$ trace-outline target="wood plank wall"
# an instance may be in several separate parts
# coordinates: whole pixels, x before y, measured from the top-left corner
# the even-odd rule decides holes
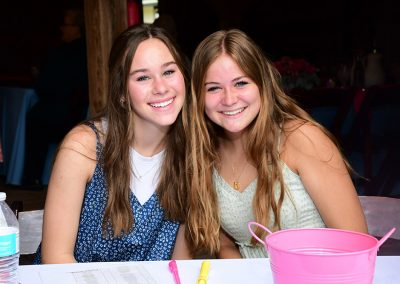
[[[84,0],[84,7],[86,26],[86,31],[88,66],[89,92],[90,113],[93,116],[97,115],[102,108],[106,105],[106,96],[108,89],[108,57],[113,41],[119,33],[127,28],[127,4],[126,0]]]

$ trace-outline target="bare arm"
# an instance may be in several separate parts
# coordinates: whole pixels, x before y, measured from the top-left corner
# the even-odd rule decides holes
[[[176,240],[172,257],[172,259],[191,259],[193,258],[187,246],[187,243],[185,237],[185,225],[181,224],[179,228]]]
[[[291,169],[299,174],[304,185],[317,208],[322,218],[327,226],[332,228],[345,229],[367,233],[367,228],[365,219],[360,202],[348,171],[338,149],[330,139],[317,127],[309,124],[305,124],[287,136],[284,145],[281,157]]]
[[[88,126],[78,126],[72,130],[65,138],[61,145],[54,164],[47,192],[44,214],[42,249],[42,263],[67,263],[76,262],[74,255],[74,250],[79,223],[81,209],[85,190],[86,183],[90,180],[96,164],[95,158],[96,140],[94,132]]]
[[[225,232],[221,229],[220,230],[220,251],[218,254],[218,258],[224,259],[231,258],[242,258],[242,257],[237,246],[232,238]]]

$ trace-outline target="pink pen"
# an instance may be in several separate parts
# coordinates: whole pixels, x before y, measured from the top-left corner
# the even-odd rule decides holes
[[[178,270],[177,264],[175,260],[171,260],[169,263],[169,269],[173,275],[174,279],[176,284],[181,284],[179,275]]]

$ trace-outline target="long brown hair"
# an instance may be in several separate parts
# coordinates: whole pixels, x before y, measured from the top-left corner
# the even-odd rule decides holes
[[[273,230],[280,229],[280,210],[284,197],[285,189],[280,166],[279,149],[279,138],[282,132],[288,133],[294,129],[284,129],[285,121],[296,120],[317,125],[334,141],[333,137],[317,123],[282,90],[279,73],[265,56],[260,48],[243,32],[234,29],[227,31],[219,31],[210,35],[199,44],[195,51],[192,63],[192,100],[190,112],[193,117],[190,122],[190,137],[187,148],[191,150],[191,183],[188,196],[189,207],[186,234],[188,242],[194,253],[198,251],[214,254],[218,252],[220,247],[219,240],[220,218],[216,194],[212,179],[212,171],[218,162],[218,138],[223,135],[223,129],[212,122],[205,114],[205,93],[204,86],[206,73],[210,65],[222,54],[230,56],[237,64],[257,85],[261,96],[261,107],[258,115],[246,131],[247,135],[247,142],[244,146],[248,157],[256,167],[258,174],[257,187],[253,203],[253,209],[256,221],[262,224],[269,224],[271,211],[274,217]],[[274,186],[277,182],[281,189],[276,199],[274,193]],[[256,234],[261,237],[265,235],[264,231],[257,229]]]
[[[187,105],[190,100],[188,94],[190,85],[188,68],[176,43],[163,29],[151,25],[143,24],[128,28],[117,37],[112,47],[109,58],[109,82],[107,104],[101,115],[107,119],[108,123],[101,160],[105,175],[108,191],[108,199],[103,220],[103,232],[110,224],[113,229],[113,235],[117,236],[129,232],[134,226],[134,214],[130,205],[130,184],[131,174],[130,151],[135,135],[141,135],[133,131],[134,120],[128,90],[128,79],[133,58],[140,43],[150,38],[155,38],[160,40],[167,46],[184,78],[186,90],[186,98],[181,112],[170,129],[165,139],[166,148],[159,181],[157,188],[157,192],[161,205],[165,210],[167,218],[174,220],[183,221],[185,217],[186,184],[187,180],[185,174],[185,129],[187,129]]]

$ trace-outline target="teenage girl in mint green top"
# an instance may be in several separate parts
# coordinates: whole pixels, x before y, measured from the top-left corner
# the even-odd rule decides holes
[[[238,30],[218,31],[201,42],[195,51],[192,63],[191,137],[189,147],[191,154],[191,186],[189,192],[188,219],[186,225],[186,239],[194,254],[199,252],[214,255],[221,258],[266,257],[264,250],[251,236],[247,228],[248,221],[255,221],[268,227],[273,231],[290,228],[327,227],[367,232],[366,222],[347,165],[332,136],[293,101],[281,88],[278,73],[259,48],[246,34]],[[263,239],[267,233],[257,227],[256,234]]]

